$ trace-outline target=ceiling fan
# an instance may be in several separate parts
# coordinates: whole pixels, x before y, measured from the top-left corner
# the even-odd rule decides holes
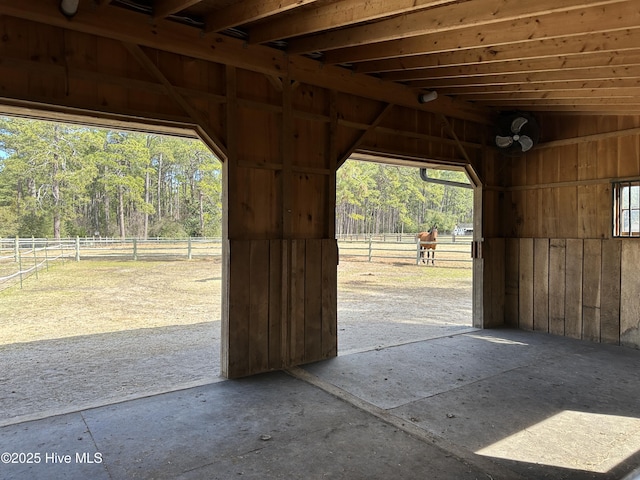
[[[498,122],[498,132],[495,137],[495,144],[501,152],[509,156],[515,156],[523,154],[531,150],[539,139],[539,127],[536,120],[530,114],[523,112],[510,112],[502,114]]]

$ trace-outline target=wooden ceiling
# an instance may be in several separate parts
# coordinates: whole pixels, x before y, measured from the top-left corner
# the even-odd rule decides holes
[[[450,97],[456,103],[467,103],[493,110],[518,109],[589,114],[640,114],[640,0],[228,0],[81,0],[78,15],[66,21],[68,28],[96,29],[98,34],[131,41],[152,31],[167,47],[175,38],[161,35],[176,25],[193,30],[195,39],[208,49],[215,39],[233,37],[244,46],[248,57],[266,49],[285,53],[288,61],[315,62],[319,68],[340,68],[344,73],[333,76],[345,83],[365,75],[376,80],[365,85],[380,85],[380,91],[399,89],[397,83],[406,86],[415,97],[422,92],[437,91],[439,98]],[[50,5],[58,0],[32,0],[28,2],[0,0],[0,14],[15,15],[47,23],[46,15],[37,13],[39,3]],[[89,15],[102,19],[102,23],[92,22]]]

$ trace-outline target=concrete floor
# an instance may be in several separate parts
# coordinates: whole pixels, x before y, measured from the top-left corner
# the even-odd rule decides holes
[[[640,466],[640,351],[539,334],[507,330],[477,331],[342,356],[322,363],[235,381],[226,381],[32,421],[0,427],[1,479],[324,479],[552,479],[621,479]]]

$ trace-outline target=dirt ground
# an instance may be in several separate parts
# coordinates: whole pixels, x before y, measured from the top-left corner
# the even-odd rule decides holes
[[[219,261],[199,261],[144,262],[85,261],[61,265],[25,282],[24,289],[12,288],[0,293],[0,394],[0,425],[90,407],[221,380],[219,376],[220,338],[221,274]],[[446,335],[467,330],[471,327],[471,272],[469,268],[447,268],[409,264],[343,260],[338,268],[338,322],[340,355]]]

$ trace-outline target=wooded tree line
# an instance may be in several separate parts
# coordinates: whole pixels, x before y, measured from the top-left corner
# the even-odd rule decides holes
[[[346,234],[412,233],[425,230],[434,225],[438,226],[440,232],[451,231],[457,225],[473,222],[473,191],[470,189],[426,182],[421,179],[418,168],[400,167],[366,162],[348,161],[338,170],[337,185],[337,218],[336,231],[338,235]],[[469,183],[464,172],[440,170],[428,170],[429,177],[464,183]]]
[[[0,117],[0,237],[28,236],[56,238],[71,236],[133,237],[144,238],[151,236],[184,237],[189,236],[219,236],[221,232],[222,206],[221,199],[221,164],[201,141],[152,134],[128,132],[16,118]]]
[[[40,237],[57,238],[71,236],[131,237],[144,238],[153,237],[220,236],[222,222],[221,163],[201,141],[152,134],[128,132],[18,118],[0,117],[0,237]],[[337,234],[416,232],[437,224],[441,232],[453,229],[456,224],[472,222],[472,190],[424,182],[420,177],[419,169],[353,161],[347,161],[337,172]],[[467,182],[464,173],[449,171],[429,171],[431,177]]]

